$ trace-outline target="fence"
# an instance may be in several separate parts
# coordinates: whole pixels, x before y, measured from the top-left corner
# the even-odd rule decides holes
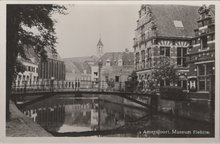
[[[20,83],[13,83],[12,88],[12,93],[17,93],[36,92],[41,92],[49,91],[53,92],[54,91],[81,91],[87,91],[85,90],[92,91],[125,91],[125,82],[115,82],[110,84],[106,81],[93,81],[83,80],[67,81],[49,80],[39,80],[37,81],[23,81]]]

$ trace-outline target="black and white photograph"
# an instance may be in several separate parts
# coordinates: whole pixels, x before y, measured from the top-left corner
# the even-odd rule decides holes
[[[216,62],[218,55],[215,50],[216,36],[216,13],[220,3],[202,1],[194,3],[190,1],[175,3],[169,2],[128,2],[73,2],[52,1],[40,3],[36,2],[18,3],[5,3],[5,34],[6,39],[5,50],[5,94],[4,98],[5,122],[5,138],[26,138],[30,137],[41,138],[80,138],[84,139],[92,138],[94,143],[100,139],[108,139],[116,143],[118,138],[131,139],[135,142],[139,140],[146,142],[151,138],[159,140],[165,138],[179,140],[198,139],[216,141],[218,137],[219,125],[219,96],[216,75],[218,75]]]

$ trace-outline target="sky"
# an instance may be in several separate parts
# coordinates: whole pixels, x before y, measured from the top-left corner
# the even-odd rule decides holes
[[[136,22],[138,18],[138,10],[140,9],[140,5],[109,5],[99,4],[93,5],[78,4],[74,5],[70,5],[66,6],[68,9],[68,15],[61,15],[57,14],[52,17],[57,21],[55,28],[57,35],[57,41],[58,43],[56,48],[58,52],[62,58],[75,57],[96,55],[96,46],[100,37],[104,45],[104,52],[111,52],[124,51],[126,47],[132,52],[133,40],[136,26]]]

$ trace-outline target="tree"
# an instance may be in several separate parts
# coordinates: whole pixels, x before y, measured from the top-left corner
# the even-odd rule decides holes
[[[54,26],[55,21],[52,19],[52,15],[56,12],[62,14],[66,14],[66,9],[64,6],[56,5],[13,5],[9,4],[7,7],[7,28],[6,61],[6,81],[7,79],[6,86],[6,119],[9,120],[10,115],[9,108],[9,104],[11,92],[11,88],[13,80],[18,72],[22,70],[21,66],[17,61],[17,56],[20,55],[23,59],[28,59],[25,54],[23,47],[25,45],[33,45],[34,50],[42,60],[45,60],[47,56],[46,52],[45,47],[51,47],[54,52],[56,53],[55,45],[56,41],[55,31]],[[34,33],[29,29],[34,29],[32,28],[36,28],[39,34]]]
[[[134,70],[131,74],[131,75],[128,76],[128,81],[125,82],[126,87],[126,91],[130,92],[134,92],[137,88],[138,84],[138,77],[135,71]]]
[[[169,82],[174,84],[175,83],[179,80],[179,75],[178,77],[177,70],[178,70],[176,65],[173,61],[173,60],[167,57],[163,57],[165,58],[161,59],[160,64],[157,65],[152,71],[151,77],[150,77],[148,82],[152,84],[152,82],[153,80],[156,86],[161,82],[159,81],[165,80],[169,80]]]
[[[108,79],[106,79],[106,82],[109,88],[114,88],[115,84],[114,79],[112,78]]]

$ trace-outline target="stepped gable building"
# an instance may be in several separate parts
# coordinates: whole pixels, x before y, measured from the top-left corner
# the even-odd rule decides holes
[[[44,80],[49,80],[53,79],[57,81],[64,80],[65,80],[65,67],[64,62],[61,58],[58,53],[54,53],[51,48],[47,47],[46,49],[47,53],[47,60],[45,62],[43,61],[40,62],[38,68],[39,66],[39,72],[38,70],[39,75],[39,79]]]
[[[205,6],[199,7],[198,12],[200,16],[196,19],[197,25],[194,30],[194,36],[192,40],[192,44],[187,55],[187,61],[189,64],[189,87],[191,92],[191,96],[197,97],[198,96],[201,98],[210,98],[209,95],[210,93],[214,93],[215,84],[214,79],[215,81],[215,7],[212,5],[208,6],[210,7]],[[200,94],[203,93],[203,95]]]
[[[146,80],[150,75],[152,70],[162,61],[164,57],[169,57],[172,62],[178,66],[178,73],[182,80],[178,82],[178,86],[180,86],[186,89],[187,87],[187,76],[189,71],[189,67],[186,63],[186,55],[188,51],[191,42],[191,38],[194,37],[194,29],[197,25],[196,19],[199,17],[198,10],[199,7],[195,6],[173,5],[142,5],[139,11],[139,18],[137,21],[137,27],[135,31],[135,35],[133,49],[134,47],[134,60],[135,70],[137,73],[139,80]],[[160,86],[170,85],[169,81],[165,80],[160,82]]]

